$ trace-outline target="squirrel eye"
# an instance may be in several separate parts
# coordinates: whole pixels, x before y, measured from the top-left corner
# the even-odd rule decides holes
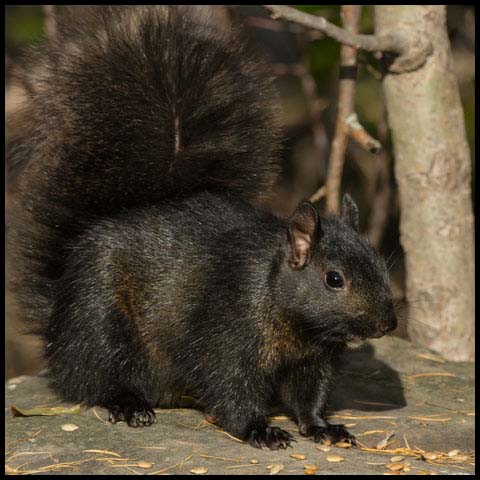
[[[325,274],[324,283],[325,281],[326,286],[332,289],[343,289],[345,285],[345,283],[343,277],[339,272],[335,271],[330,271]]]

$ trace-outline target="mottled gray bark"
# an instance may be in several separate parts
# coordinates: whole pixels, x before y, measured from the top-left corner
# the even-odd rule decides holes
[[[394,146],[396,179],[399,189],[401,212],[401,242],[406,254],[407,284],[407,298],[411,306],[409,313],[409,332],[413,340],[438,352],[450,359],[460,361],[474,358],[474,269],[473,218],[471,192],[471,163],[458,87],[454,72],[446,26],[446,6],[439,5],[375,6],[376,35],[382,35],[392,31],[398,31],[413,39],[419,49],[430,40],[434,50],[424,64],[415,71],[387,75],[383,82]]]

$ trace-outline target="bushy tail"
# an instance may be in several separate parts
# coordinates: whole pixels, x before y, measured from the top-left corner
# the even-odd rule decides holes
[[[8,123],[27,117],[29,128],[14,136],[14,145],[7,149],[10,164],[22,165],[14,207],[11,214],[7,248],[12,283],[26,318],[41,326],[49,316],[56,283],[61,276],[65,257],[75,243],[75,238],[89,223],[122,210],[160,201],[165,197],[183,196],[199,190],[231,191],[253,200],[269,194],[279,172],[277,156],[277,130],[273,106],[275,95],[262,65],[249,51],[245,41],[236,33],[222,33],[193,17],[188,8],[159,6],[123,7],[92,7],[78,14],[74,8],[60,21],[56,38],[26,57],[25,68],[18,70],[15,81],[22,89],[20,108],[7,119]]]

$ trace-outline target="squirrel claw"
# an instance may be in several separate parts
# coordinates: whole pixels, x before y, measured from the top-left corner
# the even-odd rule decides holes
[[[296,441],[290,433],[278,427],[265,427],[265,429],[256,429],[251,431],[248,441],[249,444],[256,448],[260,448],[267,447],[272,450],[285,449],[290,446],[292,441]]]
[[[138,427],[148,427],[157,422],[155,412],[151,408],[137,409],[130,407],[121,407],[116,405],[109,408],[109,422],[114,424],[120,421],[124,421],[131,427],[137,428]]]
[[[329,439],[334,443],[342,441],[350,442],[353,446],[357,446],[356,438],[345,429],[344,425],[338,424],[340,425],[328,425],[327,427],[315,426],[310,427],[307,432],[305,436],[312,436],[315,442],[318,443],[322,440]]]
[[[150,426],[156,422],[156,416],[153,410],[136,410],[132,412],[128,415],[127,420],[128,425],[135,428],[138,427]]]

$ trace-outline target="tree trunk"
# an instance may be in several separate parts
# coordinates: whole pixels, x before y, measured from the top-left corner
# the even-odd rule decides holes
[[[409,317],[409,332],[412,340],[432,349],[449,359],[458,361],[472,360],[474,356],[474,272],[473,219],[471,189],[471,163],[458,87],[453,70],[453,64],[446,27],[446,5],[416,5],[400,6],[384,5],[375,7],[376,34],[402,30],[419,45],[428,40],[433,44],[433,51],[423,66],[411,72],[387,75],[384,80],[384,88],[395,153],[395,174],[399,189],[401,216],[400,226],[401,242],[405,252],[407,277],[406,295],[410,306]]]

